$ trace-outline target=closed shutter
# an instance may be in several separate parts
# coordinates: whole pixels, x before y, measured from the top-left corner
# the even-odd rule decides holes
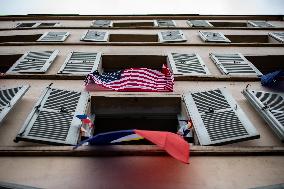
[[[113,26],[113,22],[110,20],[95,20],[92,22],[92,26],[95,27],[112,27]]]
[[[28,85],[23,85],[25,86],[21,86],[12,88],[0,88],[0,123],[5,118],[8,113],[14,106],[22,97],[28,90],[30,86]]]
[[[42,51],[38,52],[32,51],[26,53],[15,63],[13,65],[7,72],[8,74],[23,73],[42,73],[46,72],[49,67],[56,57],[59,51],[57,50],[53,50],[55,51]]]
[[[186,39],[182,31],[178,30],[174,30],[170,31],[163,31],[158,33],[160,43],[161,42],[182,42],[186,41]]]
[[[240,53],[230,54],[216,54],[210,53],[210,57],[216,65],[220,71],[224,74],[229,75],[241,75],[239,76],[246,75],[261,76],[262,74],[258,69],[241,54]]]
[[[175,21],[171,20],[154,20],[154,25],[160,27],[175,27],[176,25]]]
[[[201,92],[189,93],[184,96],[185,103],[190,116],[193,122],[194,127],[200,143],[202,145],[218,145],[248,140],[250,139],[259,138],[259,134],[258,133],[239,106],[233,98],[225,88]]]
[[[228,43],[232,42],[229,39],[225,37],[222,33],[218,32],[209,32],[199,31],[199,34],[202,39],[206,42],[215,42]]]
[[[40,23],[18,23],[16,26],[16,28],[33,28],[37,27]]]
[[[190,54],[170,53],[168,56],[171,66],[172,70],[174,74],[189,75],[197,75],[210,74],[208,69],[202,60],[200,56],[194,53]]]
[[[69,36],[69,32],[47,32],[43,34],[37,41],[44,42],[61,42],[65,41],[65,39]]]
[[[84,41],[90,41],[103,42],[107,42],[108,40],[108,36],[109,36],[108,32],[100,31],[89,30],[82,36],[81,40]]]
[[[71,52],[66,59],[65,62],[60,69],[58,73],[61,74],[70,74],[85,75],[98,69],[101,57],[101,53],[89,52]]]
[[[22,128],[16,137],[16,141],[29,141],[41,143],[53,144],[76,145],[78,141],[80,130],[82,124],[80,120],[75,116],[78,114],[85,114],[87,107],[89,98],[89,94],[86,92],[82,92],[58,89],[47,87],[36,104],[26,120]]]
[[[265,21],[248,21],[248,25],[253,27],[257,27],[266,28],[275,27],[269,23]]]
[[[284,43],[284,32],[272,32],[274,33],[269,33],[268,35],[280,42],[283,43]]]
[[[245,89],[243,92],[244,95],[249,101],[257,111],[265,120],[272,129],[280,139],[283,143],[284,141],[284,93],[276,93],[260,91]]]
[[[190,27],[213,27],[213,25],[206,20],[188,20],[187,23]]]

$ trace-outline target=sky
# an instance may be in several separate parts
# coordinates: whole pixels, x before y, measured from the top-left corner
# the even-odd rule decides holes
[[[284,15],[284,0],[0,0],[0,15],[15,15],[38,14],[69,14],[92,15],[120,15],[125,14],[129,15],[142,14],[208,14],[215,14],[224,15],[228,14],[237,15],[280,15]]]

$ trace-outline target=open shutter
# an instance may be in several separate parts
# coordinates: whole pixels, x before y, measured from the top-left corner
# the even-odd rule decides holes
[[[222,34],[223,33],[217,32],[209,32],[199,31],[199,34],[202,39],[206,42],[213,42],[230,43],[231,41]]]
[[[174,30],[170,31],[163,31],[158,33],[160,43],[161,42],[182,42],[186,41],[186,39],[182,31],[180,30]]]
[[[254,27],[259,27],[264,28],[275,27],[269,23],[265,21],[248,21],[248,25]]]
[[[176,25],[175,21],[171,20],[154,20],[154,25],[160,27],[176,27]]]
[[[230,54],[216,54],[210,53],[210,57],[216,65],[220,71],[224,74],[229,75],[241,75],[239,76],[246,75],[261,76],[262,74],[258,69],[241,54],[240,53]]]
[[[37,41],[44,42],[61,42],[65,41],[65,39],[69,36],[69,32],[47,32],[43,34]]]
[[[187,23],[190,27],[213,27],[213,25],[206,20],[188,20]]]
[[[37,27],[40,23],[18,23],[16,26],[16,28],[33,28]]]
[[[225,88],[221,88],[223,89],[219,89],[202,92],[189,93],[184,95],[185,103],[189,114],[193,122],[194,127],[200,143],[202,145],[217,145],[231,143],[239,141],[243,141],[256,138],[260,138],[258,133],[239,106],[233,98]]]
[[[243,92],[244,96],[246,97],[256,110],[265,120],[272,129],[280,139],[283,143],[284,141],[284,93],[275,93],[262,91],[258,91],[246,89]]]
[[[190,54],[170,53],[168,56],[171,66],[173,73],[179,75],[197,75],[210,74],[208,69],[202,60],[200,56],[194,53]]]
[[[42,94],[40,98],[29,115],[24,124],[22,128],[16,137],[16,141],[29,141],[41,143],[53,144],[76,145],[78,141],[80,130],[82,124],[80,120],[75,116],[78,114],[85,114],[87,107],[89,98],[89,94],[86,92],[82,92],[58,89],[47,87]]]
[[[65,62],[60,69],[58,73],[61,74],[68,74],[85,75],[98,69],[101,57],[101,53],[91,52],[71,52],[66,59]]]
[[[84,41],[90,41],[103,42],[107,42],[108,40],[108,36],[109,36],[108,32],[103,31],[99,31],[89,30],[82,36],[81,40]]]
[[[274,33],[269,33],[268,35],[280,42],[283,43],[284,43],[284,32],[272,32]]]
[[[31,51],[26,53],[15,63],[13,65],[7,72],[8,74],[23,73],[42,73],[46,72],[49,67],[56,57],[59,51],[57,50],[53,50],[55,51],[43,51],[39,52]]]
[[[95,20],[92,22],[92,26],[95,27],[112,27],[113,26],[113,22],[110,20]]]
[[[30,86],[28,85],[23,85],[25,86],[21,86],[12,88],[0,88],[0,123],[5,118],[8,113],[14,106],[22,97],[28,90]]]

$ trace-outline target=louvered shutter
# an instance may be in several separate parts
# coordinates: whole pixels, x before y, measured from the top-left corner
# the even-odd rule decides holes
[[[43,34],[37,41],[44,42],[61,42],[65,41],[65,39],[69,36],[69,32],[47,32]]]
[[[81,40],[84,41],[90,41],[103,42],[107,42],[108,40],[109,35],[108,32],[100,31],[89,30],[82,36]]]
[[[76,145],[78,141],[80,130],[82,124],[80,120],[75,115],[81,114],[85,114],[87,107],[89,98],[89,94],[86,92],[82,92],[58,89],[47,87],[36,104],[26,120],[22,128],[16,137],[16,141],[29,141],[41,143],[53,144]]]
[[[7,72],[8,74],[23,73],[42,73],[46,72],[56,57],[59,51],[57,50],[53,50],[55,51],[39,51],[41,52],[31,51],[26,53],[15,63],[13,65]]]
[[[223,89],[219,89],[202,92],[189,93],[184,95],[185,103],[189,114],[193,122],[194,127],[200,143],[202,145],[218,145],[248,140],[250,139],[259,138],[259,134],[258,133],[239,106],[233,98],[225,88],[221,88]]]
[[[241,54],[240,53],[230,54],[216,54],[210,53],[210,57],[216,65],[220,71],[224,74],[229,75],[241,75],[239,76],[246,75],[261,76],[262,74],[258,69]]]
[[[283,43],[284,43],[284,32],[272,32],[274,33],[269,33],[268,35],[280,42]]]
[[[187,23],[190,27],[213,27],[213,25],[206,20],[188,20]]]
[[[70,74],[85,75],[98,69],[101,57],[101,53],[89,52],[71,52],[66,59],[65,62],[60,69],[58,73],[61,74]]]
[[[95,27],[112,27],[113,26],[113,22],[110,20],[95,20],[92,22],[92,26]]]
[[[170,31],[163,31],[158,33],[160,43],[161,42],[182,42],[186,41],[186,39],[182,31],[178,30],[174,30]]]
[[[259,27],[264,28],[275,27],[269,23],[265,21],[248,21],[248,25],[254,27]]]
[[[258,91],[246,89],[243,92],[244,95],[253,106],[256,110],[265,120],[272,129],[280,139],[283,143],[284,141],[284,93],[275,93],[262,91]]]
[[[33,28],[37,27],[40,23],[18,23],[16,26],[16,28]]]
[[[154,20],[154,25],[160,27],[175,27],[176,25],[175,21],[171,20]]]
[[[231,41],[222,34],[223,33],[217,32],[211,32],[199,31],[199,36],[206,42],[221,42],[230,43]]]
[[[177,74],[184,75],[197,75],[210,74],[208,69],[202,60],[200,56],[194,53],[192,54],[187,54],[173,53],[169,53],[168,56],[171,66],[173,73],[179,75]]]
[[[0,123],[5,118],[8,113],[14,106],[22,97],[28,90],[30,86],[28,85],[23,85],[25,86],[21,86],[12,88],[0,88]]]

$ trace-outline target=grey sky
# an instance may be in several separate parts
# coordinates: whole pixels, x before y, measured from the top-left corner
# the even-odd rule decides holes
[[[243,14],[253,15],[256,14],[279,15],[284,15],[284,0],[45,0],[0,0],[0,15],[12,15],[19,14],[17,15],[30,14],[82,14],[80,15],[89,14],[93,15],[110,14],[236,14],[234,15]]]

